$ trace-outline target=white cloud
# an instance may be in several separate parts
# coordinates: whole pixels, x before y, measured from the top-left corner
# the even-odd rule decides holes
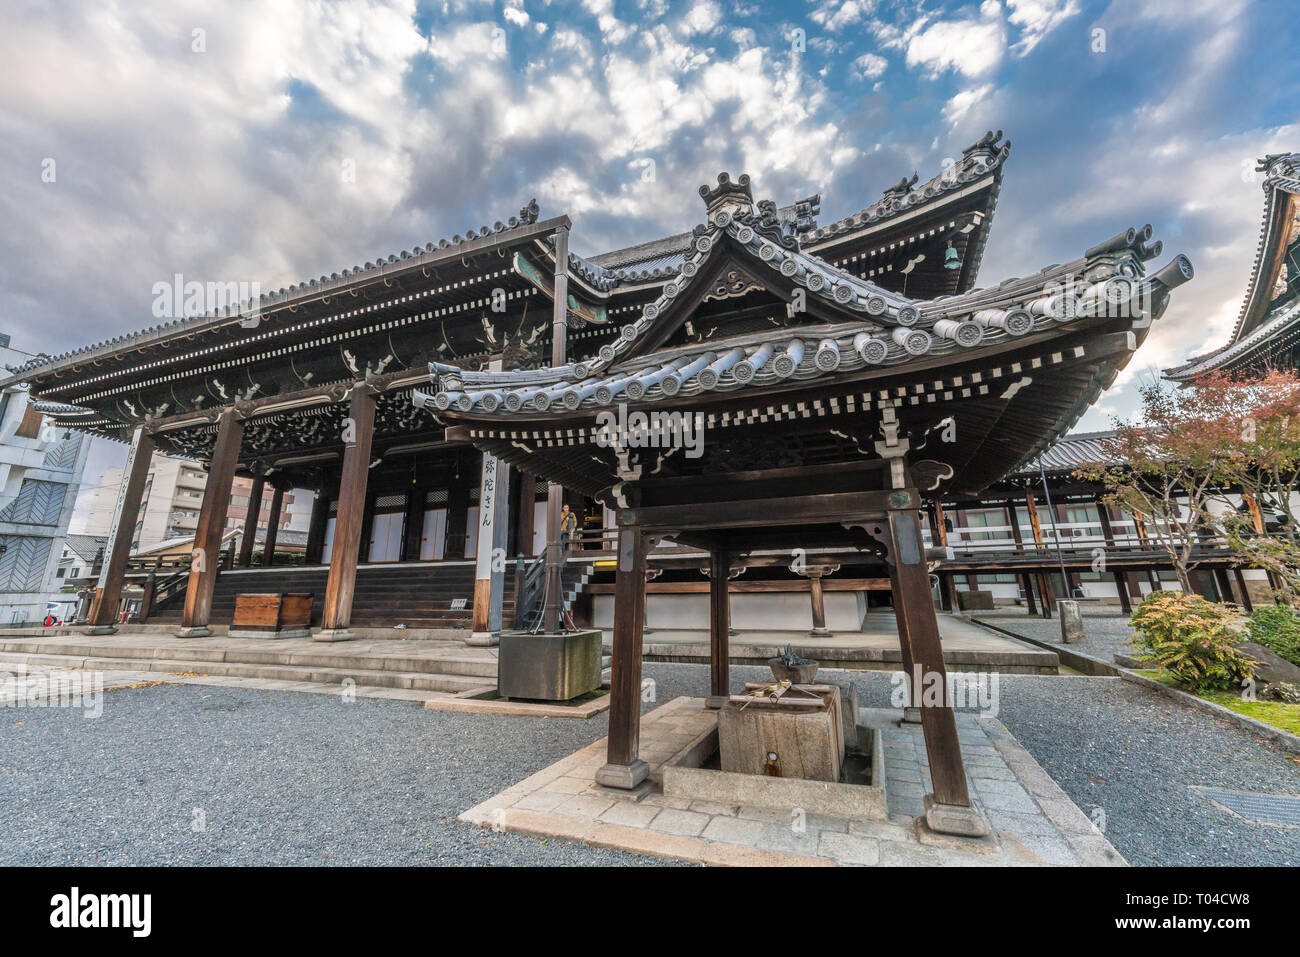
[[[712,0],[698,0],[681,21],[682,33],[687,36],[698,34],[709,34],[717,27],[722,18],[722,11],[720,6]]]
[[[1009,11],[1008,22],[1021,30],[1020,40],[1012,47],[1017,56],[1025,56],[1049,33],[1063,22],[1079,13],[1080,8],[1076,0],[1007,0]]]
[[[992,92],[994,84],[985,84],[978,87],[966,89],[953,96],[943,107],[943,116],[950,126],[955,126],[963,120],[972,109]]]
[[[1001,64],[1006,48],[1006,34],[1000,4],[995,0],[987,0],[980,8],[978,16],[955,20],[942,20],[929,23],[922,17],[898,42],[906,47],[906,61],[909,66],[921,66],[934,76],[952,70],[971,78],[980,78],[993,72]]]
[[[827,30],[838,31],[858,22],[870,11],[872,4],[863,0],[827,0],[809,14],[810,19]]]
[[[888,62],[884,57],[871,53],[864,53],[853,61],[854,73],[860,79],[876,79],[884,73],[888,66]]]

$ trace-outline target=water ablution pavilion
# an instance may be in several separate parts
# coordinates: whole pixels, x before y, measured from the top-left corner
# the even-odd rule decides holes
[[[594,257],[573,253],[568,217],[541,218],[535,202],[507,220],[345,269],[201,317],[185,318],[13,370],[61,425],[130,443],[128,465],[89,624],[111,628],[127,578],[150,574],[144,618],[191,637],[231,623],[239,593],[311,593],[310,627],[316,640],[348,640],[360,627],[463,628],[470,642],[491,643],[504,626],[554,633],[575,618],[613,630],[608,751],[595,775],[605,788],[637,788],[648,770],[638,751],[647,578],[675,628],[693,614],[708,634],[712,696],[728,696],[732,619],[749,618],[825,634],[827,610],[862,621],[892,611],[906,673],[944,684],[946,671],[935,607],[944,562],[942,501],[972,498],[1026,466],[1069,429],[1131,359],[1192,268],[1181,254],[1164,263],[1150,227],[1129,228],[1037,273],[975,288],[1011,142],[991,131],[932,179],[904,178],[860,212],[821,225],[819,195],[782,206],[758,198],[748,175],[700,187],[701,223],[678,235]],[[128,554],[152,451],[198,458],[209,470],[192,563],[179,569],[133,567]],[[253,499],[299,487],[318,492],[304,567],[249,567],[255,535],[245,534],[243,555],[220,554],[230,482],[237,473],[254,478]],[[970,802],[952,706],[914,687],[933,784],[930,824],[963,830]],[[561,503],[576,511],[580,528],[567,550],[558,544]],[[1021,576],[1054,567],[1056,557],[1043,549],[1039,566],[1015,566]]]

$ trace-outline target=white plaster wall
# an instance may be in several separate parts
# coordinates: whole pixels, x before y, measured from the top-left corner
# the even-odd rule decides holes
[[[812,629],[810,596],[807,592],[735,593],[731,597],[731,624],[736,630],[805,631]],[[647,595],[647,624],[649,628],[665,630],[703,630],[709,628],[709,596],[705,594],[672,595],[668,594]],[[866,608],[866,593],[848,592],[830,592],[823,594],[827,628],[833,632],[860,631]],[[594,595],[593,600],[594,627],[612,628],[614,600],[613,595]]]

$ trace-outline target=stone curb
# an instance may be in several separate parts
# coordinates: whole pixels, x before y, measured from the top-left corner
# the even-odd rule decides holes
[[[1120,678],[1157,692],[1180,703],[1229,721],[1273,742],[1289,753],[1300,754],[1300,737],[1187,692],[1171,687],[1133,671],[1078,652],[1056,649],[1064,662],[1073,668],[1093,676],[1111,676]],[[1044,647],[1051,647],[1040,640],[1018,636],[986,621],[971,619],[977,624],[997,632],[1016,637]],[[1076,659],[1085,666],[1079,667],[1072,659]]]
[[[488,829],[508,831],[547,840],[560,840],[649,857],[712,866],[819,867],[838,866],[834,861],[783,852],[765,851],[750,847],[623,826],[600,821],[590,822],[562,815],[509,807],[498,814],[460,815],[460,820]]]

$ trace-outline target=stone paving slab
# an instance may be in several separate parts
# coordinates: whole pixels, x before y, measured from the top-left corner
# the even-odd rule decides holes
[[[980,763],[968,768],[970,790],[996,829],[991,837],[978,840],[929,833],[917,819],[930,784],[921,728],[899,723],[900,712],[883,709],[861,709],[859,723],[882,728],[890,821],[846,819],[780,809],[689,800],[665,795],[654,780],[685,739],[694,739],[716,724],[716,713],[706,709],[702,698],[679,697],[641,717],[641,755],[651,766],[651,781],[630,793],[595,785],[593,774],[605,761],[606,739],[596,741],[462,813],[459,820],[497,831],[511,831],[651,856],[720,866],[1015,866],[1124,864],[1124,860],[995,718],[960,713],[957,720],[964,748]]]

